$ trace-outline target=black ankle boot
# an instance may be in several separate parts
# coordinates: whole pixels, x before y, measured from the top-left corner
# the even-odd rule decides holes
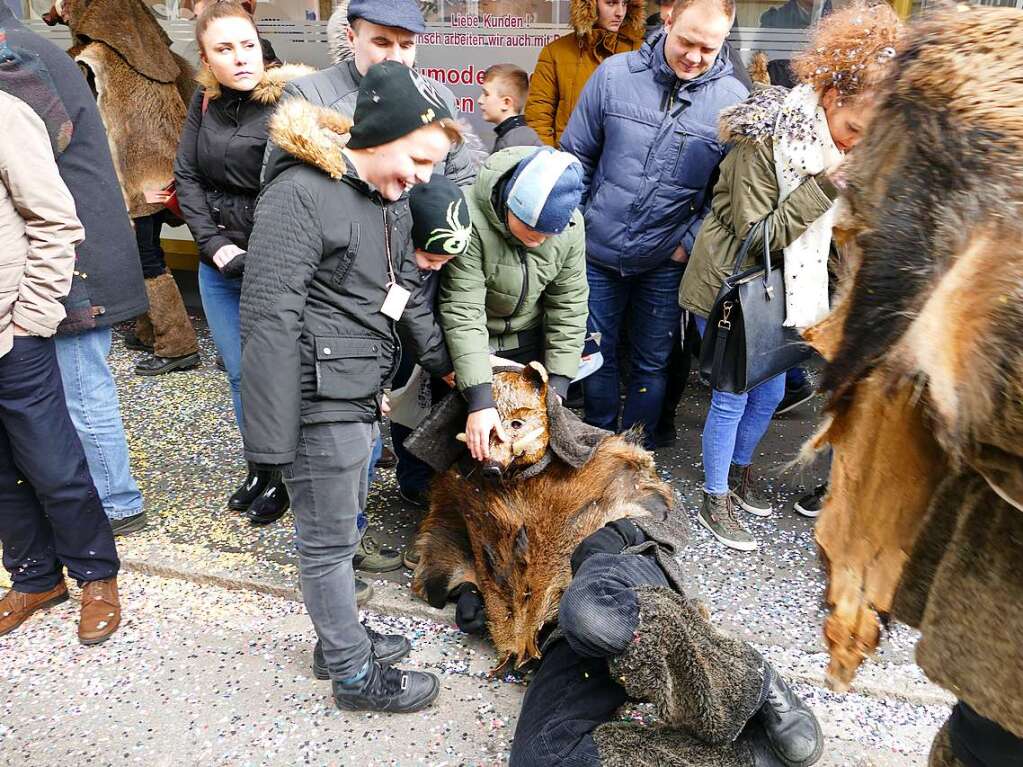
[[[266,489],[273,477],[273,472],[265,470],[257,470],[252,463],[248,463],[248,476],[230,497],[227,505],[230,510],[242,512],[249,509],[251,505]]]
[[[765,675],[766,699],[756,716],[774,753],[786,767],[808,767],[819,760],[823,751],[823,733],[811,708],[802,701],[773,667],[765,662]]]
[[[285,485],[279,472],[273,472],[272,477],[262,494],[257,497],[251,504],[247,512],[247,517],[252,525],[262,525],[269,524],[278,520],[286,513],[290,506],[290,499]]]
[[[347,686],[335,681],[331,684],[336,706],[341,710],[378,711],[394,713],[408,713],[418,711],[433,703],[439,692],[439,680],[431,673],[404,670],[384,666],[371,657],[365,677],[357,685]]]
[[[393,665],[408,655],[412,649],[409,641],[404,635],[382,635],[363,624],[372,645],[374,658],[382,665],[387,666]],[[330,679],[320,640],[316,640],[314,648],[312,668],[315,678],[322,680]]]

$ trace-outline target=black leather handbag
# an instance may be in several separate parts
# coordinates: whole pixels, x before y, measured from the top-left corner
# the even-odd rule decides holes
[[[701,348],[700,366],[702,375],[710,382],[713,389],[738,394],[744,393],[771,378],[806,361],[812,353],[794,328],[783,326],[786,311],[783,268],[772,264],[770,249],[771,229],[769,219],[764,219],[754,226],[740,248],[732,269],[719,292],[707,322]],[[762,232],[764,245],[763,263],[740,272],[757,231]]]

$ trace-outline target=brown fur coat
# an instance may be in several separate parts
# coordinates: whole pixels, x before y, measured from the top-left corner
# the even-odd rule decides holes
[[[185,61],[171,52],[169,38],[142,0],[67,0],[61,7],[60,16],[70,28],[76,44],[69,52],[85,73],[96,96],[98,107],[107,132],[115,168],[130,215],[134,218],[160,212],[162,204],[145,202],[144,191],[164,188],[173,178],[173,163],[190,96],[194,86],[192,69]]]
[[[833,314],[807,334],[829,362],[822,385],[829,392],[828,419],[816,442],[834,446],[830,496],[816,528],[829,571],[828,601],[833,609],[824,629],[831,654],[830,677],[837,687],[849,684],[860,662],[879,643],[880,615],[891,613],[923,631],[916,657],[927,676],[1015,734],[1023,737],[1023,581],[1019,570],[1023,549],[1023,184],[1023,12],[1007,9],[975,8],[937,13],[913,29],[865,138],[853,154],[847,192],[850,271]]]

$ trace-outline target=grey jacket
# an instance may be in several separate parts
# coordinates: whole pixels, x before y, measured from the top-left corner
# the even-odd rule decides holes
[[[445,375],[453,369],[411,249],[411,218],[407,203],[385,201],[355,174],[328,128],[319,126],[317,113],[326,111],[297,98],[282,103],[269,135],[283,150],[258,201],[241,295],[242,388],[245,422],[244,442],[247,459],[260,464],[283,465],[293,463],[301,425],[330,422],[372,422],[379,417],[379,395],[394,374],[401,347],[396,325],[403,326],[419,364],[435,375]],[[380,312],[389,284],[388,250],[397,283],[412,294],[398,324]]]
[[[520,115],[515,115],[505,120],[494,129],[496,137],[493,149],[494,153],[510,147],[528,146],[541,147],[543,143],[534,129],[526,124],[524,116]]]
[[[293,80],[285,87],[283,100],[298,96],[315,105],[329,108],[351,118],[354,114],[359,84],[362,78],[353,60],[347,60],[310,75]],[[464,141],[449,152],[440,172],[459,186],[466,186],[472,183],[476,174],[476,164],[468,142]],[[273,167],[283,159],[284,153],[271,141],[267,145],[262,174],[262,182],[265,186],[279,172]],[[451,90],[437,81],[427,77],[445,102],[452,115],[457,117],[458,113]]]

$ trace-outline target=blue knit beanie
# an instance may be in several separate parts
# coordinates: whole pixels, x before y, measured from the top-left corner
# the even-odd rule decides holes
[[[567,227],[581,199],[583,170],[579,161],[574,155],[547,147],[542,147],[519,162],[506,187],[506,203],[509,210],[528,227],[545,234],[559,234]]]

